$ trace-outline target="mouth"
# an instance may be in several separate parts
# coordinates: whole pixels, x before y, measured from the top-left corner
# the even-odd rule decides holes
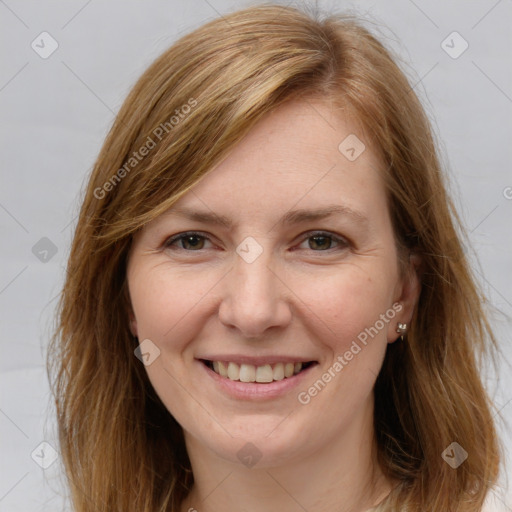
[[[221,377],[232,381],[236,381],[246,383],[269,384],[291,378],[306,370],[312,366],[319,364],[315,361],[301,362],[279,362],[272,364],[264,364],[258,366],[244,363],[240,364],[230,361],[214,361],[202,359],[200,361],[208,368]]]

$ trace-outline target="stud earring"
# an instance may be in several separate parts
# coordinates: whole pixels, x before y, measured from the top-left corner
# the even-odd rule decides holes
[[[398,323],[397,330],[396,329],[397,333],[398,333],[402,335],[406,333],[407,329],[407,324],[405,323]]]

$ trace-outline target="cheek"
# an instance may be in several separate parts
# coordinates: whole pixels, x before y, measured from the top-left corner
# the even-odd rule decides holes
[[[301,279],[303,284],[297,287],[297,293],[304,305],[303,314],[308,317],[321,335],[322,342],[338,354],[346,351],[354,339],[364,339],[364,333],[378,322],[377,326],[379,333],[375,335],[373,329],[374,338],[386,339],[386,329],[391,315],[395,312],[391,309],[394,286],[391,278],[393,273],[388,269],[387,273],[352,265],[347,265],[340,268],[338,272],[330,272],[323,275],[318,273],[307,279]],[[379,319],[388,313],[383,325]],[[296,283],[302,282],[297,278]]]
[[[157,266],[149,269],[139,268],[129,279],[130,296],[137,326],[139,340],[149,338],[163,348],[174,351],[178,350],[185,344],[186,338],[181,332],[185,328],[189,335],[195,324],[191,319],[197,313],[197,309],[214,284],[207,279],[199,280],[190,275],[184,277],[165,270],[164,266]]]
[[[369,269],[347,266],[341,271],[322,278],[315,277],[316,288],[302,288],[300,292],[305,304],[304,313],[310,320],[308,328],[318,343],[330,356],[322,363],[322,372],[304,384],[297,398],[301,406],[307,406],[305,414],[318,415],[322,417],[329,423],[333,434],[340,428],[340,424],[350,420],[363,405],[367,403],[383,361],[387,346],[387,331],[397,312],[392,307],[394,284],[391,267],[387,272],[373,272]],[[308,435],[315,435],[312,430]]]

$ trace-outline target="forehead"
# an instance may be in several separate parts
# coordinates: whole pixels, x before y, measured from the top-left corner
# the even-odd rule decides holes
[[[273,216],[292,209],[311,208],[337,204],[371,217],[371,213],[381,216],[386,206],[385,192],[381,172],[381,165],[370,143],[363,134],[359,125],[341,109],[326,101],[312,100],[291,101],[276,108],[257,123],[245,137],[233,148],[228,157],[215,167],[175,204],[171,211],[191,207],[199,207],[219,215],[246,216],[249,221],[255,214]]]

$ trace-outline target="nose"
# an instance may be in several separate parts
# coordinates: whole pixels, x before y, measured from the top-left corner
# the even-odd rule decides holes
[[[265,255],[265,251],[254,261],[250,264],[237,255],[233,268],[226,276],[224,282],[223,298],[219,307],[219,317],[221,322],[228,327],[237,329],[240,335],[246,338],[261,338],[269,334],[266,332],[272,328],[284,328],[290,323],[292,314],[287,298],[291,295],[286,285],[269,266],[269,259]]]

